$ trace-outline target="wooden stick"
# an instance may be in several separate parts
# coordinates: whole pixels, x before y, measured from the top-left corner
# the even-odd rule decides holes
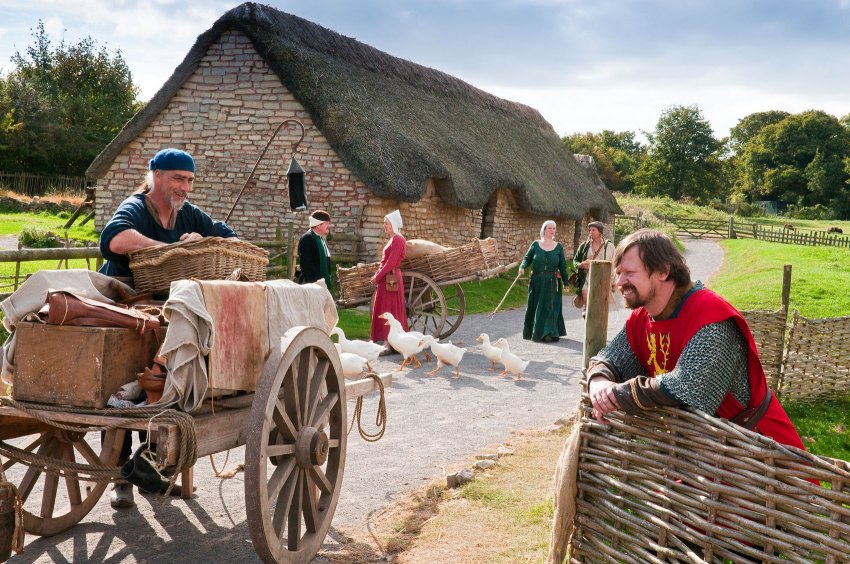
[[[493,311],[488,316],[488,318],[492,318],[499,309],[505,300],[507,296],[514,286],[518,280],[521,275],[522,274],[518,271],[517,275],[505,293],[503,297],[499,303]]]

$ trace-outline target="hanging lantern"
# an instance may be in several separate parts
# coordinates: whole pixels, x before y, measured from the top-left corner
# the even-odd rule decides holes
[[[308,205],[306,197],[306,191],[304,175],[305,173],[303,169],[293,157],[286,174],[287,178],[290,203],[291,209],[295,211],[302,211],[307,209]]]

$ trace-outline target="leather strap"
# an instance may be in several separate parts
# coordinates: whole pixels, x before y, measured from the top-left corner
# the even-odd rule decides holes
[[[747,409],[734,417],[729,421],[752,431],[764,415],[768,409],[773,397],[772,389],[768,388],[760,405],[754,408]]]

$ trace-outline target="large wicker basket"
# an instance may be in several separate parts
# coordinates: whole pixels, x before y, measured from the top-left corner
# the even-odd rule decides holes
[[[502,265],[496,239],[488,238],[486,239],[475,239],[469,243],[458,247],[448,249],[443,252],[404,260],[401,265],[402,272],[413,271],[427,275],[438,284],[446,283],[489,271]],[[359,301],[367,301],[374,291],[370,280],[380,265],[379,261],[348,268],[337,267],[341,295],[341,301],[345,303],[355,303]]]
[[[206,237],[206,238],[147,248],[130,253],[130,267],[133,273],[134,285],[137,291],[163,292],[168,290],[172,281],[191,278],[206,280],[224,279],[236,269],[241,269],[242,274],[252,281],[260,281],[265,279],[265,269],[268,263],[268,252],[252,244],[235,239],[226,239],[218,237]]]

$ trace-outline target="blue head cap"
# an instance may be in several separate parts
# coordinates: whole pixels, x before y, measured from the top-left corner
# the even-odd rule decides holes
[[[149,166],[150,170],[181,170],[195,172],[195,165],[193,157],[188,152],[173,148],[167,148],[159,151],[149,162]]]

